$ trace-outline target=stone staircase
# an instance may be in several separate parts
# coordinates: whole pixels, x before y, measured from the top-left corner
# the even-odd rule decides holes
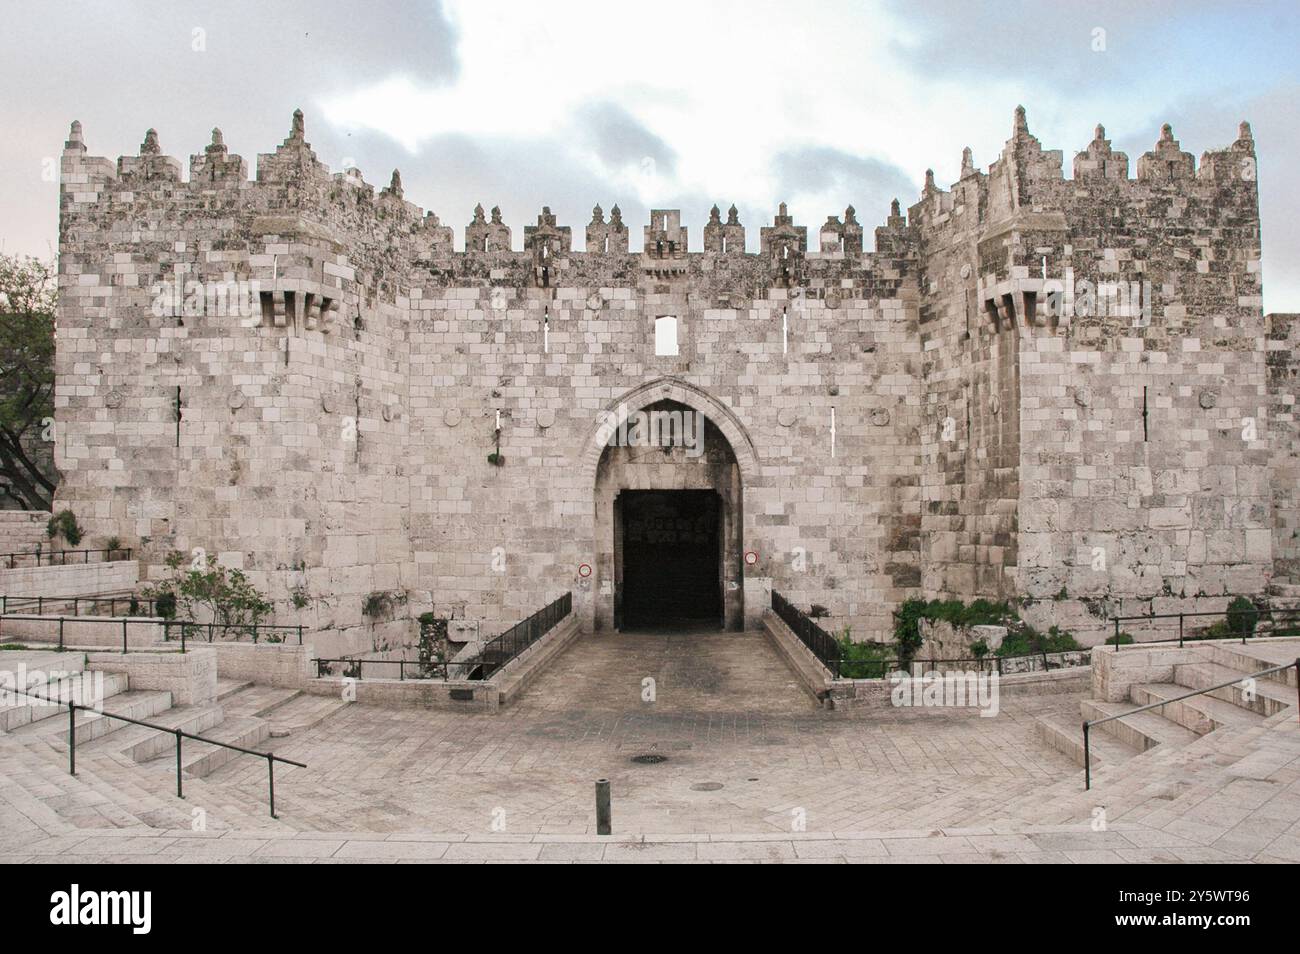
[[[986,813],[971,822],[1005,825],[1023,823],[1046,824],[1088,821],[1100,806],[1109,818],[1152,824],[1203,801],[1220,797],[1239,779],[1264,779],[1300,754],[1300,727],[1297,723],[1296,669],[1292,668],[1255,680],[1249,688],[1243,681],[1146,712],[1129,714],[1094,728],[1091,733],[1092,789],[1085,792],[1081,775],[1010,801],[999,811]],[[1236,679],[1272,666],[1293,663],[1300,653],[1300,641],[1256,642],[1246,645],[1205,641],[1194,646],[1201,661],[1173,666],[1173,681],[1132,685],[1128,703],[1111,703],[1082,699],[1078,721],[1051,714],[1038,718],[1037,733],[1044,742],[1083,766],[1082,721],[1103,718]]]
[[[291,831],[308,825],[289,826],[268,816],[265,761],[193,739],[185,739],[181,745],[185,800],[175,797],[175,737],[170,730],[179,730],[257,751],[267,751],[270,739],[289,739],[312,728],[346,705],[342,700],[228,680],[219,681],[216,701],[207,705],[174,706],[169,692],[131,690],[127,676],[88,670],[84,652],[7,651],[0,653],[0,669],[13,673],[21,663],[29,671],[29,691],[60,701],[93,701],[99,688],[104,710],[161,727],[140,726],[79,710],[75,720],[77,775],[68,774],[68,708],[25,698],[0,707],[0,756],[6,762],[0,793],[37,824],[98,828],[192,829],[200,808],[205,828]],[[257,782],[242,786],[211,786],[203,779],[236,758],[257,765]],[[283,814],[293,813],[293,801],[283,789],[277,792],[277,809]],[[277,778],[295,769],[277,764]]]

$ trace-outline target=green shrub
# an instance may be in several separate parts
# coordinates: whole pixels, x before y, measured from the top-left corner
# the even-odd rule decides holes
[[[1230,630],[1239,637],[1244,635],[1248,637],[1254,634],[1259,618],[1259,612],[1251,600],[1243,596],[1237,596],[1229,604],[1226,615],[1226,622]]]
[[[1027,624],[1018,622],[1008,628],[1008,634],[996,651],[996,655],[1004,657],[1072,651],[1082,649],[1072,633],[1060,630],[1058,626],[1053,625],[1045,635]]]
[[[848,628],[837,639],[840,651],[840,670],[839,675],[843,678],[883,678],[888,675],[889,664],[895,657],[895,648],[886,644],[874,642],[853,642]]]
[[[990,652],[990,648],[986,640],[981,639],[971,642],[970,650],[974,658],[981,661]]]
[[[83,532],[78,524],[74,513],[70,509],[65,509],[51,517],[47,523],[47,536],[52,539],[62,536],[69,546],[76,547],[82,540]]]
[[[1127,645],[1135,643],[1134,637],[1126,632],[1122,631],[1117,634],[1110,636],[1104,641],[1108,645]]]

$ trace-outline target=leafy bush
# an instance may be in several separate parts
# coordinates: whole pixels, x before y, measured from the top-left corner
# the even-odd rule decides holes
[[[253,633],[253,628],[271,613],[272,605],[252,584],[242,571],[218,564],[215,556],[208,556],[205,563],[187,564],[187,555],[174,551],[164,560],[173,576],[146,588],[143,594],[155,600],[156,612],[165,618],[173,619],[179,607],[191,621],[222,623],[223,636],[231,638]]]
[[[1259,612],[1251,600],[1243,596],[1237,596],[1229,604],[1226,615],[1226,623],[1231,632],[1239,637],[1243,635],[1253,636],[1260,616]]]
[[[837,639],[840,651],[840,677],[845,678],[883,678],[888,675],[889,663],[895,659],[894,647],[876,642],[853,642],[847,628]]]
[[[1009,627],[1007,636],[997,650],[996,655],[1003,657],[1047,653],[1067,652],[1083,648],[1070,632],[1061,630],[1054,624],[1045,635],[1027,624],[1018,621]]]
[[[985,639],[980,639],[972,642],[969,648],[973,656],[978,660],[982,660],[990,651],[990,647]]]
[[[78,524],[74,513],[70,510],[66,509],[51,517],[47,523],[47,536],[52,539],[61,536],[72,547],[76,547],[82,540],[83,532]]]
[[[116,536],[111,536],[106,539],[104,543],[104,548],[111,555],[112,553],[123,549],[120,538]]]
[[[1109,637],[1105,640],[1105,644],[1110,645],[1127,645],[1132,644],[1136,641],[1133,636],[1126,632],[1122,631],[1117,634]]]

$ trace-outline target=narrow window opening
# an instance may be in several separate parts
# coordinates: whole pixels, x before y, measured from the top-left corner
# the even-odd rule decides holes
[[[1142,403],[1143,441],[1148,443],[1149,435],[1148,423],[1149,419],[1148,396],[1148,386],[1143,386]]]
[[[677,320],[676,316],[661,316],[655,319],[655,356],[675,356],[679,355]]]

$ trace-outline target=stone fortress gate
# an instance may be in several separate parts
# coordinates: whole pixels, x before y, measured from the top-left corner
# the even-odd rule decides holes
[[[97,537],[118,536],[158,571],[167,551],[201,549],[247,571],[276,601],[278,618],[368,641],[410,632],[409,618],[427,609],[498,632],[569,589],[584,625],[597,630],[671,623],[752,628],[776,589],[803,606],[818,602],[857,638],[887,636],[893,608],[906,597],[1032,597],[1041,620],[1100,635],[1107,613],[1221,609],[1229,594],[1261,595],[1298,567],[1293,316],[1263,316],[1255,152],[1250,130],[1196,162],[1167,128],[1131,170],[1100,128],[1064,178],[1062,152],[1043,149],[1018,109],[1003,152],[984,172],[965,154],[959,181],[944,191],[929,174],[918,202],[876,218],[871,245],[852,205],[811,232],[781,209],[753,246],[735,210],[714,208],[694,249],[676,210],[653,210],[636,253],[618,207],[593,209],[582,252],[547,208],[516,242],[499,209],[476,208],[459,247],[450,226],[406,200],[398,173],[378,192],[354,168],[331,174],[311,150],[300,112],[280,147],[257,158],[255,179],[217,131],[184,173],[150,130],[138,154],[112,161],[90,155],[76,122],[62,154],[57,381],[59,498]],[[377,593],[389,608],[381,620],[364,615]]]

